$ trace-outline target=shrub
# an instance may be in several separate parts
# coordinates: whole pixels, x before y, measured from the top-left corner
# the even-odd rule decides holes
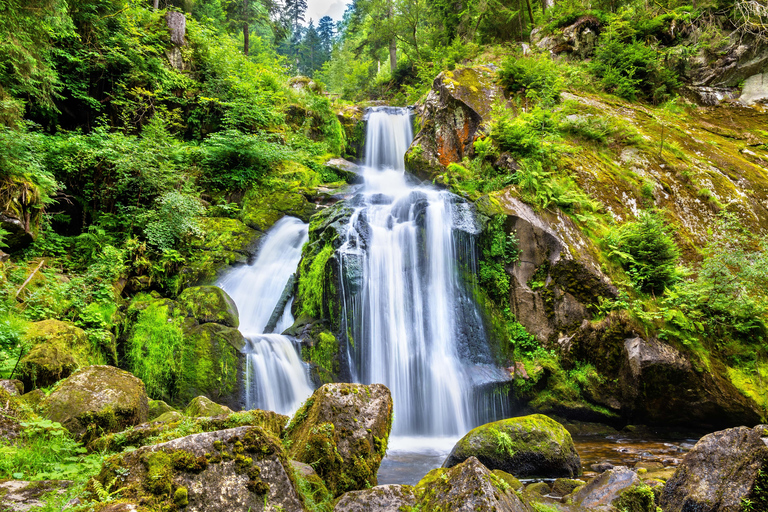
[[[173,191],[166,193],[156,200],[157,206],[155,210],[149,213],[149,220],[144,230],[148,242],[162,250],[172,249],[183,238],[190,235],[201,236],[202,232],[197,217],[203,214],[204,208],[196,197]]]
[[[546,106],[550,106],[558,102],[563,85],[563,81],[560,75],[557,64],[545,54],[522,57],[511,56],[504,60],[498,73],[500,83],[508,90],[515,92],[521,92],[528,98],[539,102]]]

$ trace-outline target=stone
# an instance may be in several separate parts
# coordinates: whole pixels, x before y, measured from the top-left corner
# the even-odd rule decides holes
[[[644,484],[628,487],[620,493],[619,497],[611,503],[618,510],[629,512],[656,512],[657,509],[655,501],[656,501],[654,489],[649,486]]]
[[[379,384],[366,385],[352,384],[326,384],[315,391],[294,416],[287,429],[285,438],[290,442],[289,452],[292,459],[309,464],[316,470],[334,496],[339,496],[345,492],[364,489],[376,485],[376,477],[380,463],[386,452],[392,419],[392,398],[386,386]]]
[[[169,10],[166,14],[166,21],[171,37],[171,41],[174,45],[181,46],[185,46],[186,44],[185,38],[186,30],[186,18],[183,13]]]
[[[568,495],[572,493],[578,488],[586,484],[581,480],[570,479],[564,478],[558,478],[553,482],[551,491],[553,495],[561,497]]]
[[[531,40],[538,48],[549,51],[555,55],[565,54],[574,58],[581,60],[588,58],[593,54],[596,43],[602,27],[599,20],[595,16],[587,15],[579,18],[572,24],[561,29],[549,36],[541,37],[540,30],[534,30],[531,35]]]
[[[148,400],[148,413],[147,418],[149,422],[161,416],[166,413],[174,411],[166,402],[160,400]]]
[[[423,511],[432,511],[472,512],[480,510],[484,511],[509,512],[525,512],[529,510],[511,489],[504,490],[505,484],[497,478],[475,457],[471,457],[450,469],[440,468],[431,471],[415,486],[415,492]]]
[[[632,486],[641,484],[641,481],[635,472],[624,466],[619,466],[608,470],[594,478],[585,486],[573,495],[572,502],[580,506],[589,509],[602,506],[610,506],[614,500],[618,498],[622,491]]]
[[[507,419],[483,425],[472,430],[456,444],[443,465],[444,468],[450,468],[474,456],[489,469],[500,469],[517,477],[572,477],[581,473],[581,463],[570,435],[562,425],[544,415],[536,414],[528,416]]]
[[[757,74],[750,77],[745,81],[739,101],[746,105],[752,105],[756,103],[768,103],[768,72]]]
[[[461,162],[464,156],[472,156],[474,152],[474,140],[480,132],[487,129],[492,107],[496,99],[504,97],[502,88],[495,83],[495,70],[487,66],[459,67],[452,71],[445,71],[436,77],[422,108],[420,130],[405,156],[406,168],[421,179],[430,181],[442,172],[450,163]]]
[[[129,501],[146,502],[150,501],[160,509],[181,508],[187,512],[228,512],[234,510],[248,510],[255,512],[280,509],[286,512],[303,512],[302,500],[291,479],[292,469],[279,440],[259,427],[240,427],[225,430],[196,434],[114,456],[106,460],[97,479],[103,486],[119,476],[123,490],[120,495]]]
[[[416,506],[417,500],[412,487],[407,485],[393,485],[378,486],[363,490],[348,492],[341,497],[334,508],[334,512],[402,512]]]
[[[0,382],[0,389],[4,390],[9,394],[13,396],[20,395],[24,394],[24,384],[20,381],[16,379],[2,379]]]
[[[264,194],[262,190],[252,190],[245,195],[240,216],[240,220],[249,227],[260,232],[264,233],[276,222],[286,215],[294,216],[306,222],[315,212],[315,205],[311,203],[300,193],[293,191],[276,191]]]
[[[0,481],[0,512],[26,512],[34,508],[36,509],[45,507],[48,500],[51,496],[62,495],[73,485],[73,482],[60,480],[38,481],[10,480]]]
[[[498,469],[491,470],[494,475],[505,482],[510,486],[512,490],[517,491],[523,488],[523,483],[512,475],[508,473]]]
[[[212,417],[232,413],[232,410],[225,406],[216,403],[204,396],[198,396],[191,401],[184,411],[184,415],[192,417]]]
[[[712,433],[702,437],[684,457],[673,476],[665,485],[659,504],[665,512],[742,512],[742,500],[747,499],[756,504],[754,510],[765,510],[768,505],[768,490],[766,486],[768,471],[768,425],[759,425],[753,428],[738,427]],[[762,486],[756,484],[762,478]]]
[[[239,317],[237,307],[232,298],[223,290],[216,286],[198,286],[185,289],[177,299],[179,306],[185,310],[189,316],[195,319],[199,324],[216,323],[235,328],[239,327]]]
[[[7,252],[12,253],[21,250],[29,246],[34,240],[34,236],[32,232],[28,230],[24,223],[15,216],[11,211],[0,212],[0,228],[9,233],[3,236],[3,243]]]
[[[40,406],[46,418],[60,423],[72,433],[79,437],[91,438],[105,433],[121,431],[130,426],[145,422],[147,418],[148,400],[143,382],[128,372],[111,366],[102,366],[96,365],[81,369],[60,383],[49,396],[44,399]]]
[[[363,168],[357,164],[341,158],[333,158],[324,163],[325,166],[343,177],[347,183],[355,184],[363,182]]]
[[[157,417],[151,420],[155,422],[166,423],[175,423],[181,421],[185,418],[184,414],[177,411],[172,410],[164,413]]]

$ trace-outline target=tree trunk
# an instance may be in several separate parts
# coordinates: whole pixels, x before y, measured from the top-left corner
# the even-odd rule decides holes
[[[534,25],[534,20],[532,10],[531,2],[530,0],[526,0],[527,7],[532,28]]]
[[[542,0],[542,5],[543,11],[545,11],[549,8],[554,7],[555,1],[553,0]]]
[[[394,74],[396,70],[397,66],[397,47],[396,38],[393,34],[389,43],[390,67],[391,73]],[[393,0],[389,0],[388,5],[389,5],[388,16],[390,23],[393,23],[394,13]]]
[[[158,10],[159,8],[159,0],[153,0],[153,6],[154,10]]]
[[[244,10],[243,12],[244,16],[243,34],[244,38],[244,55],[249,56],[249,34],[248,11],[248,0],[243,0]]]

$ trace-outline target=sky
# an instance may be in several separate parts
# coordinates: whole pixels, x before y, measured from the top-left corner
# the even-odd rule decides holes
[[[334,19],[334,21],[340,21],[346,8],[347,4],[351,3],[351,0],[307,0],[308,7],[305,17],[306,23],[308,23],[310,19],[313,19],[316,26],[320,18],[327,15]]]

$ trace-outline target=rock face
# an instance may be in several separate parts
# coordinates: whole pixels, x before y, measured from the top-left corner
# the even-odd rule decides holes
[[[635,472],[622,465],[606,471],[593,479],[573,496],[573,503],[590,510],[596,507],[606,506],[610,506],[613,501],[619,497],[624,490],[641,483],[640,479]]]
[[[532,42],[540,49],[549,50],[552,54],[559,55],[564,54],[579,59],[585,59],[591,56],[594,50],[601,28],[599,20],[593,16],[582,16],[572,24],[564,28],[551,36],[541,37],[537,30],[534,30],[531,35]]]
[[[742,500],[746,498],[756,504],[752,510],[764,510],[768,503],[768,489],[765,485],[768,479],[768,425],[759,425],[754,428],[739,427],[713,433],[703,437],[685,457],[673,476],[665,485],[660,501],[660,506],[667,512],[742,512]],[[757,485],[760,477],[762,485]]]
[[[37,481],[5,480],[0,482],[0,512],[25,512],[34,508],[36,509],[44,507],[51,495],[62,495],[72,486],[72,482],[68,481]]]
[[[745,81],[739,101],[746,105],[752,105],[759,102],[768,103],[768,70],[766,72],[754,75],[750,77]]]
[[[122,496],[130,500],[140,500],[151,507],[181,509],[190,512],[228,512],[234,510],[249,510],[253,512],[279,509],[288,512],[300,512],[304,510],[301,499],[294,486],[291,466],[278,440],[259,427],[242,427],[192,435],[106,459],[98,479],[105,486],[120,474],[123,490]]]
[[[34,236],[32,232],[26,224],[11,212],[7,211],[0,213],[0,228],[8,232],[4,237],[3,242],[6,246],[6,250],[11,253],[28,247],[34,240]]]
[[[106,433],[119,431],[146,421],[148,410],[148,401],[143,382],[128,372],[109,366],[89,366],[78,371],[62,382],[40,405],[46,417],[61,424],[74,434],[91,438]]]
[[[392,399],[389,391],[384,385],[326,384],[314,392],[295,415],[287,429],[286,438],[291,442],[290,458],[312,465],[329,489],[336,497],[348,491],[360,490],[376,484],[376,475],[382,459],[385,454],[392,421]]]
[[[494,102],[498,98],[503,98],[503,90],[494,83],[495,71],[489,67],[481,66],[470,68],[458,68],[453,71],[444,71],[435,80],[421,112],[421,128],[405,156],[406,168],[422,179],[431,179],[442,172],[445,166],[453,162],[460,162],[465,155],[470,157],[474,152],[473,141],[487,120]]]
[[[13,396],[20,395],[24,393],[24,384],[20,381],[16,379],[4,379],[0,381],[0,388],[9,394]]]
[[[223,290],[216,286],[199,286],[185,289],[177,299],[180,307],[186,310],[188,315],[195,319],[199,324],[216,323],[226,326],[236,328],[240,325],[237,307],[232,298]]]
[[[580,473],[581,463],[570,435],[562,425],[544,415],[538,414],[493,422],[473,429],[456,444],[443,465],[444,468],[450,468],[474,456],[489,469],[499,469],[518,477],[573,477]]]
[[[247,193],[243,201],[243,206],[241,211],[240,220],[249,227],[263,233],[269,229],[272,225],[286,215],[294,216],[306,222],[315,213],[315,205],[308,202],[304,196],[295,192],[276,191],[268,194],[252,192]]]
[[[470,458],[458,465],[449,469],[436,469],[429,472],[416,486],[416,493],[423,511],[430,511],[472,512],[476,511],[519,512],[525,512],[529,510],[517,496],[474,457]]]
[[[485,215],[506,215],[505,229],[516,234],[521,252],[518,263],[506,269],[510,277],[510,301],[514,315],[527,330],[543,340],[556,342],[559,334],[578,326],[584,320],[592,317],[591,309],[601,297],[616,297],[617,291],[600,269],[597,249],[581,232],[574,222],[563,213],[537,212],[514,196],[511,190],[507,189],[482,198],[478,202],[478,209]]]
[[[405,485],[383,485],[364,490],[349,492],[343,495],[337,503],[333,512],[367,512],[371,511],[380,512],[401,512],[404,510],[409,510],[417,505],[417,500],[412,487]]]

